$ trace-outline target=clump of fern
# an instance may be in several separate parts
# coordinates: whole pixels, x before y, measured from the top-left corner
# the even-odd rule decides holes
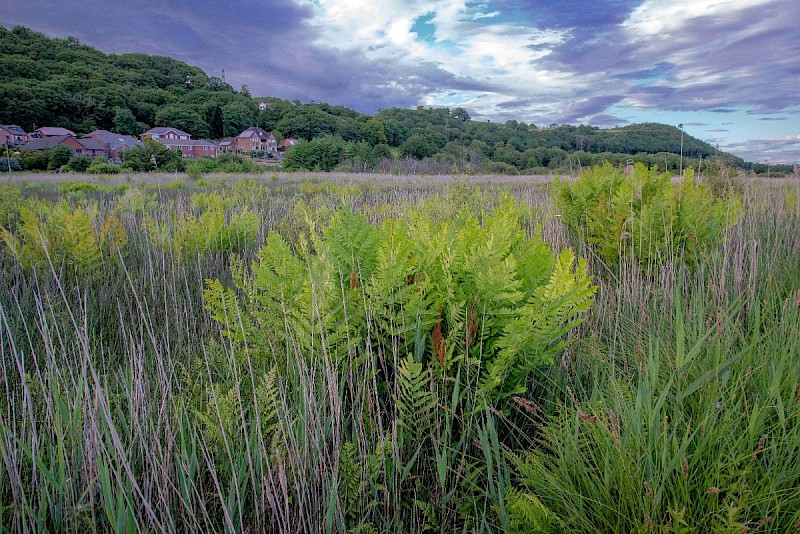
[[[229,216],[221,206],[210,206],[198,215],[187,211],[173,220],[172,225],[160,224],[152,217],[146,217],[145,224],[150,238],[165,249],[171,248],[180,256],[186,258],[208,253],[219,253],[226,254],[254,249],[260,226],[260,218],[257,214],[247,209]]]
[[[65,202],[55,204],[40,202],[19,208],[19,219],[14,231],[4,227],[0,229],[0,237],[10,253],[23,269],[52,266],[53,270],[60,271],[63,267],[69,272],[84,274],[95,272],[107,261],[115,256],[127,243],[127,232],[118,218],[112,215],[101,218],[96,209],[79,208],[73,209]]]
[[[680,183],[673,184],[669,173],[662,173],[637,163],[630,174],[608,165],[585,171],[576,181],[554,181],[554,191],[563,220],[574,234],[586,240],[603,260],[613,265],[626,258],[632,258],[643,264],[651,263],[662,264],[671,258],[683,257],[688,264],[695,264],[701,256],[724,239],[727,230],[738,223],[743,213],[742,197],[728,189],[718,197],[710,187],[696,183],[692,169],[688,170]]]
[[[237,276],[239,290],[246,297],[240,302],[216,280],[208,283],[205,303],[221,323],[240,326],[227,332],[240,342],[264,342],[263,352],[292,351],[317,359],[321,347],[337,362],[358,359],[372,352],[403,358],[412,353],[417,361],[445,372],[462,363],[473,366],[481,373],[481,394],[494,401],[524,392],[530,372],[552,360],[567,345],[566,334],[580,322],[580,315],[590,307],[594,290],[584,262],[567,249],[557,255],[537,234],[529,238],[519,222],[519,208],[509,200],[481,219],[465,210],[454,220],[434,220],[414,212],[407,220],[386,220],[379,230],[359,214],[344,211],[335,216],[319,237],[313,235],[294,250],[279,234],[271,233],[252,266],[252,275]]]

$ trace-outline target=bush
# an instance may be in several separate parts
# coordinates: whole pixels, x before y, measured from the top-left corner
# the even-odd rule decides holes
[[[18,171],[23,170],[24,166],[24,162],[21,158],[17,157],[4,157],[0,163],[0,172]]]
[[[72,157],[72,152],[69,147],[62,145],[58,145],[48,151],[48,159],[47,170],[57,170],[68,163],[68,162]]]
[[[66,166],[70,171],[77,172],[86,172],[92,163],[92,160],[88,157],[84,155],[76,156],[72,158],[68,161]]]
[[[120,167],[109,162],[104,158],[98,158],[93,160],[89,166],[86,170],[89,174],[118,174],[120,171]]]
[[[518,175],[519,173],[518,169],[514,166],[508,163],[503,162],[491,161],[487,161],[484,165],[484,172],[491,174]]]

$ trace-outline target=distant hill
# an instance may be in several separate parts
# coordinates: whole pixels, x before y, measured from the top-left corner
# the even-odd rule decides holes
[[[254,124],[275,132],[279,139],[289,137],[308,140],[334,135],[341,143],[341,162],[359,160],[354,169],[374,168],[381,159],[425,159],[433,167],[498,172],[516,172],[547,169],[561,169],[610,161],[620,165],[633,160],[674,170],[680,165],[681,131],[673,126],[650,123],[608,129],[586,126],[560,125],[540,126],[512,120],[502,123],[472,120],[465,108],[389,108],[372,117],[344,107],[323,103],[304,103],[271,97],[253,98],[245,86],[239,92],[222,80],[176,59],[142,54],[106,54],[71,38],[51,38],[24,27],[0,28],[0,124],[18,124],[28,131],[44,125],[66,127],[80,134],[100,128],[135,135],[153,126],[175,126],[199,138],[217,139],[235,135]],[[720,154],[712,145],[684,134],[684,165],[697,164],[701,159]],[[741,165],[743,160],[726,155],[731,162]]]

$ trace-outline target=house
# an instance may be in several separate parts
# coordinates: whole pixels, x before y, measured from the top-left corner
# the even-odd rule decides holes
[[[250,127],[245,130],[236,137],[235,142],[235,150],[238,152],[277,152],[277,140],[272,132],[268,132],[259,127]]]
[[[191,139],[191,135],[176,128],[166,127],[155,127],[143,132],[140,136],[141,140],[148,138],[156,140],[166,139],[171,140],[187,140]]]
[[[297,139],[290,138],[286,138],[277,147],[278,151],[283,152],[287,149],[293,146],[298,142]]]
[[[0,143],[2,146],[11,147],[23,144],[30,139],[28,135],[19,125],[0,125]]]
[[[76,137],[76,134],[72,131],[68,129],[60,127],[40,127],[28,136],[34,139],[38,138],[42,138],[59,137],[67,135],[68,136]]]
[[[268,106],[267,103],[263,102],[259,102],[259,109],[263,111],[264,110],[266,110]]]
[[[202,139],[198,140],[186,139],[160,138],[155,138],[156,141],[171,150],[180,150],[182,158],[186,158],[207,157],[216,158],[219,152],[219,145],[213,141]]]
[[[235,151],[235,138],[231,137],[226,137],[219,141],[219,147],[221,151]]]
[[[141,141],[130,135],[119,134],[105,130],[96,130],[82,137],[82,139],[94,139],[102,143],[107,147],[109,154],[109,159],[118,160],[120,153],[130,148],[144,145]]]
[[[54,148],[60,145],[67,146],[72,152],[72,156],[86,156],[93,159],[99,157],[109,157],[109,151],[106,145],[95,139],[78,139],[73,136],[67,135],[36,138],[30,140],[21,147],[21,150],[45,150]]]

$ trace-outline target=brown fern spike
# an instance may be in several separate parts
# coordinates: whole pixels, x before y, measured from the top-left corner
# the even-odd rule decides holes
[[[358,280],[358,278],[355,270],[354,267],[351,271],[350,276],[350,289],[352,290],[357,289],[359,285]]]
[[[469,349],[473,341],[478,325],[477,311],[473,306],[468,309],[467,316],[466,345],[467,349]]]
[[[442,328],[441,307],[439,307],[437,311],[437,316],[435,325],[432,333],[433,349],[433,355],[441,367],[444,367],[445,349],[445,339],[442,332]]]

